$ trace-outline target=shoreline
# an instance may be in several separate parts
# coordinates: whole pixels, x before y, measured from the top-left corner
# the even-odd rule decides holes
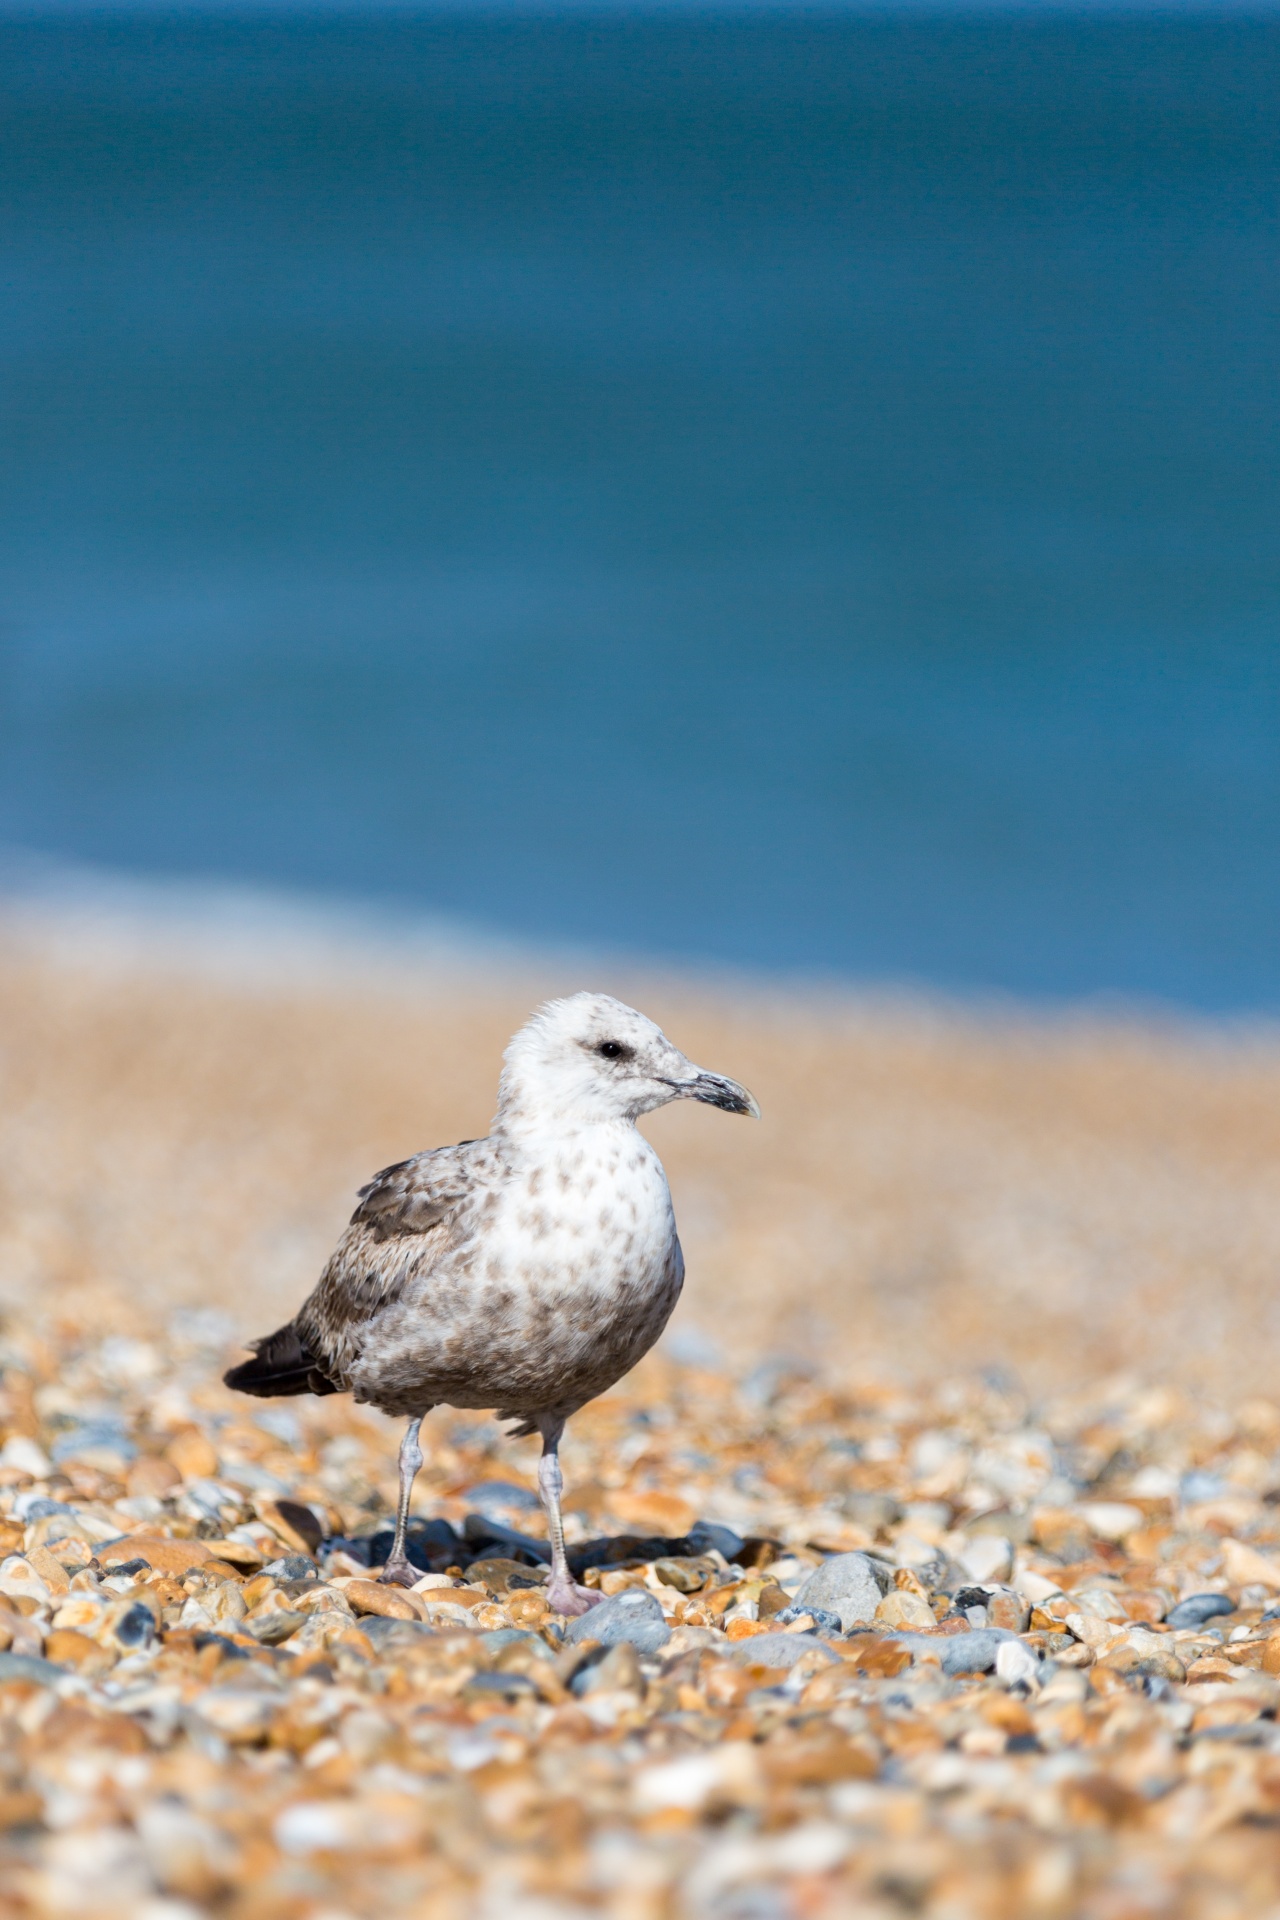
[[[775,1009],[899,1015],[1005,1032],[1138,1031],[1212,1049],[1280,1047],[1280,1009],[1211,1010],[1180,1002],[1101,989],[1091,994],[1030,996],[995,987],[969,987],[906,977],[845,975],[827,970],[775,970],[706,957],[615,948],[599,943],[529,939],[467,918],[372,898],[239,880],[136,874],[0,849],[0,941],[26,941],[102,965],[156,969],[256,985],[399,981],[410,989],[426,981],[483,980],[560,993],[566,978],[609,976],[620,981]]]

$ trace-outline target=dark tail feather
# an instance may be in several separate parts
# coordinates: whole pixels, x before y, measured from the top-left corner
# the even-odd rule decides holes
[[[307,1349],[293,1322],[252,1344],[254,1357],[227,1372],[223,1380],[230,1388],[259,1397],[282,1397],[302,1394],[327,1395],[339,1390],[323,1373],[315,1356]]]

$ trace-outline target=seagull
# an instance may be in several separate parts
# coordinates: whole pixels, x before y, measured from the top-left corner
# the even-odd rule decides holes
[[[682,1289],[684,1266],[667,1179],[655,1150],[636,1129],[638,1118],[682,1097],[759,1118],[757,1102],[741,1084],[694,1066],[645,1015],[607,995],[584,992],[544,1004],[510,1042],[504,1057],[497,1111],[488,1137],[424,1152],[383,1170],[359,1191],[359,1204],[313,1292],[290,1323],[252,1344],[253,1357],[224,1375],[228,1387],[261,1397],[350,1391],[356,1400],[409,1421],[399,1453],[399,1497],[393,1545],[381,1579],[410,1587],[421,1576],[406,1555],[406,1531],[414,1479],[422,1463],[420,1421],[434,1405],[494,1410],[515,1437],[540,1433],[539,1493],[548,1526],[552,1562],[545,1595],[555,1612],[578,1617],[601,1598],[571,1580],[564,1542],[559,1444],[568,1417],[629,1372],[660,1337]]]

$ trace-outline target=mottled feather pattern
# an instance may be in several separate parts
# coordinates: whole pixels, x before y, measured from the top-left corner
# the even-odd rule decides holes
[[[474,1212],[476,1199],[502,1171],[500,1146],[488,1139],[423,1153],[383,1171],[359,1191],[360,1202],[314,1290],[298,1314],[296,1324],[332,1378],[348,1388],[351,1369],[381,1317],[404,1297],[407,1290],[428,1278],[468,1237],[466,1227]]]
[[[399,1235],[425,1231],[443,1220],[457,1201],[465,1196],[477,1170],[467,1156],[470,1149],[490,1143],[467,1141],[456,1146],[423,1153],[384,1169],[358,1191],[359,1204],[349,1224],[366,1226],[376,1241]]]
[[[549,1152],[532,1152],[501,1134],[415,1157],[375,1176],[295,1325],[329,1379],[387,1413],[413,1415],[438,1402],[477,1408],[500,1404],[518,1414],[573,1411],[625,1374],[658,1338],[678,1298],[684,1270],[666,1181],[657,1157],[633,1128],[616,1126],[571,1132]]]

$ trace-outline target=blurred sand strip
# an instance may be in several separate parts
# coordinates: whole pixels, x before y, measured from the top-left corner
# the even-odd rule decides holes
[[[378,942],[333,920],[293,922],[290,936],[232,903],[160,916],[142,896],[130,903],[15,901],[0,920],[0,1299],[11,1313],[148,1319],[177,1304],[216,1303],[251,1335],[287,1316],[313,1281],[362,1181],[382,1164],[486,1129],[504,1041],[541,996],[590,984],[637,1001],[697,1061],[741,1078],[761,1099],[763,1124],[678,1106],[645,1123],[670,1172],[690,1275],[676,1327],[699,1330],[736,1361],[779,1349],[861,1377],[1002,1365],[1045,1387],[1124,1368],[1229,1392],[1275,1388],[1280,1327],[1280,1039],[1274,1034],[1090,1015],[1052,1019],[1005,1009],[981,1014],[922,1001],[696,981],[440,938]]]

